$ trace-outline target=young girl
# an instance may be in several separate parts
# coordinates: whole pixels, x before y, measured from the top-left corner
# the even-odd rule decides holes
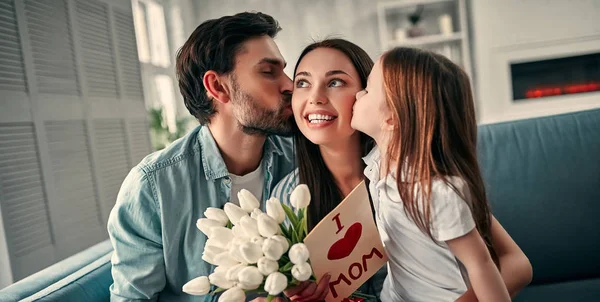
[[[476,124],[473,100],[468,78],[460,68],[443,56],[420,50],[407,48],[396,48],[384,54],[375,65],[371,73],[365,90],[358,93],[351,123],[352,127],[374,138],[378,146],[366,158],[365,176],[370,180],[370,192],[373,197],[379,231],[389,257],[388,272],[381,295],[382,301],[455,301],[471,287],[479,301],[511,301],[496,264],[498,260],[491,239],[491,215],[476,157]]]

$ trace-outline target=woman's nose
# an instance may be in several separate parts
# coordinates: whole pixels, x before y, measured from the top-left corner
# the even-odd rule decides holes
[[[313,91],[309,97],[309,103],[312,105],[322,105],[327,103],[328,102],[327,98],[319,89],[315,89],[315,91]]]

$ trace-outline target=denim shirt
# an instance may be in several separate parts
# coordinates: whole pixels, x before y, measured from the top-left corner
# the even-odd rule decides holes
[[[108,221],[108,231],[114,250],[112,257],[112,269],[113,283],[110,287],[112,301],[208,301],[215,298],[208,296],[192,296],[182,292],[183,285],[193,278],[209,274],[213,267],[201,259],[207,237],[196,228],[196,222],[208,207],[221,207],[231,199],[231,178],[208,127],[199,126],[194,130],[164,149],[148,156],[131,171],[124,181]],[[270,195],[277,182],[292,170],[294,165],[292,139],[270,136],[266,139],[263,149],[264,188],[263,203]]]

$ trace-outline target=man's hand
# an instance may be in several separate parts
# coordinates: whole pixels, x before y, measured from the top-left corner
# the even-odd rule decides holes
[[[310,281],[306,281],[301,283],[295,287],[285,291],[284,292],[285,295],[295,302],[321,301],[325,299],[325,298],[329,292],[329,282],[331,278],[331,274],[325,274],[318,284]]]

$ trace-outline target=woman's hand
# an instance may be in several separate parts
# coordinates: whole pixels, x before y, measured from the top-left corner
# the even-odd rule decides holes
[[[325,274],[321,279],[318,284],[311,281],[302,282],[298,285],[288,290],[284,291],[284,294],[293,301],[297,302],[320,301],[324,300],[329,292],[329,282],[331,278],[331,274]]]

